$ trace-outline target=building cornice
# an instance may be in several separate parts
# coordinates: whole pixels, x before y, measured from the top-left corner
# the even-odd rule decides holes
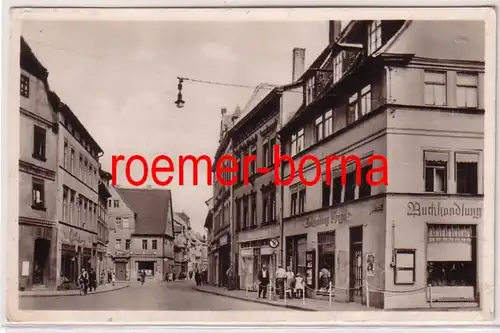
[[[48,180],[55,181],[56,172],[53,170],[38,166],[32,163],[23,160],[19,160],[19,170],[22,172],[28,173],[32,175],[47,179]]]

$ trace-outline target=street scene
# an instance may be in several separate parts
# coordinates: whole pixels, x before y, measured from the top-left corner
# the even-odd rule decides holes
[[[189,22],[24,21],[20,41],[20,116],[18,289],[20,310],[298,311],[479,310],[484,293],[481,248],[484,208],[485,24],[481,21],[371,20],[292,22]]]

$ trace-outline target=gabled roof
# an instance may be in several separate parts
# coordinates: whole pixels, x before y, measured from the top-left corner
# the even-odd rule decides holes
[[[43,66],[34,53],[31,48],[21,35],[20,46],[20,64],[21,68],[33,75],[37,78],[41,80],[45,83],[47,83],[48,72],[46,68]]]
[[[136,225],[134,234],[145,235],[166,235],[168,222],[172,223],[171,217],[168,216],[169,208],[171,204],[171,191],[167,189],[129,189],[116,187],[116,190],[124,200],[131,210],[137,214],[135,223]]]

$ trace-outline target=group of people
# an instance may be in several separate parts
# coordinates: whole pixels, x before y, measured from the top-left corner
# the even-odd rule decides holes
[[[80,274],[78,279],[78,283],[80,291],[80,295],[86,295],[90,291],[96,291],[97,287],[97,274],[95,270],[91,268],[90,268],[88,272],[87,270],[83,268]]]
[[[303,297],[304,288],[305,286],[303,277],[299,273],[295,274],[290,266],[286,270],[281,266],[279,266],[276,272],[276,291],[282,300],[285,296],[285,292],[288,299],[289,298],[299,298]],[[270,281],[270,275],[266,265],[264,264],[259,272],[258,277],[259,283],[258,298],[262,297],[266,298],[268,286]]]
[[[207,284],[207,280],[208,278],[206,269],[203,269],[201,272],[197,270],[195,271],[194,276],[196,284],[197,285]]]

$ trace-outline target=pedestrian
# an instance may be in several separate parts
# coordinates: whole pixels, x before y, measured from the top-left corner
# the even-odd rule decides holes
[[[286,278],[286,291],[288,298],[293,298],[293,293],[295,286],[295,275],[293,271],[291,266],[289,266],[287,267]]]
[[[276,288],[279,294],[281,300],[282,299],[284,298],[285,279],[286,281],[286,272],[281,265],[278,268],[277,272],[276,270]]]
[[[100,282],[101,286],[103,284],[105,284],[106,280],[105,282],[105,277],[106,275],[104,270],[102,270],[100,276]]]
[[[114,270],[111,272],[111,281],[113,287],[115,285],[116,277]]]
[[[227,279],[227,283],[226,285],[228,289],[229,290],[233,290],[233,268],[232,263],[226,272]]]
[[[262,268],[259,272],[258,277],[259,283],[258,298],[262,297],[261,296],[261,292],[263,294],[263,298],[265,299],[267,294],[267,290],[269,283],[269,272],[265,264],[264,265],[263,263]]]
[[[109,270],[108,268],[107,275],[108,284],[112,282],[112,276],[110,268]]]
[[[89,281],[89,291],[96,291],[97,284],[97,280],[96,273],[94,269],[90,268]]]
[[[298,272],[295,278],[295,294],[297,298],[301,298],[303,297],[304,289],[304,280],[300,274]]]
[[[87,272],[83,267],[80,275],[78,279],[79,284],[80,288],[80,295],[87,295],[88,290],[89,276]]]
[[[196,269],[195,276],[195,281],[197,286],[201,285],[201,273],[197,270]]]

